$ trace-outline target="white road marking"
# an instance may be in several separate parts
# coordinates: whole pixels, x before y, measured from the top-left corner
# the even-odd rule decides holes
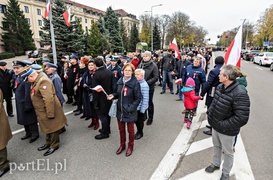
[[[12,135],[14,135],[24,131],[24,128],[22,128],[17,130],[16,130],[12,132]],[[73,113],[73,111],[68,111],[70,112],[66,112],[65,115],[68,115]]]
[[[234,162],[233,167],[231,171],[230,176],[234,175],[236,178],[237,179],[242,179],[253,180],[255,179],[245,150],[243,142],[239,133],[237,140],[236,146],[236,150],[234,154]],[[220,178],[222,172],[220,171],[222,170],[214,171],[216,172],[210,174],[205,172],[205,166],[204,169],[201,169],[178,179],[179,180],[184,180],[201,179],[199,178],[206,179],[215,179]],[[212,158],[211,156],[211,159],[208,160],[208,165]],[[210,141],[212,141],[210,137],[206,139],[210,139]],[[193,145],[195,143],[194,141]]]
[[[259,67],[255,67],[258,68],[256,69],[263,70],[263,69]]]

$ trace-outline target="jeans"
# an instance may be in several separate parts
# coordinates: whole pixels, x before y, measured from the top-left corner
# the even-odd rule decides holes
[[[182,84],[179,84],[177,85],[178,89],[178,95],[179,99],[183,100],[183,94],[181,90],[182,86]]]
[[[162,75],[163,75],[163,79],[162,90],[164,93],[166,90],[166,83],[168,77],[170,91],[173,92],[173,81],[171,71],[168,72],[168,71],[163,70]]]

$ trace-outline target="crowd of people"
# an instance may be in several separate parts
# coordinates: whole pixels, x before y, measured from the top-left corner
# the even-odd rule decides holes
[[[210,64],[211,52],[199,48],[188,50],[184,50],[176,57],[173,49],[168,49],[166,53],[160,50],[153,52],[147,51],[143,52],[137,51],[126,55],[110,54],[104,54],[95,58],[88,56],[78,57],[75,53],[68,57],[62,56],[57,64],[50,63],[49,59],[43,59],[41,66],[28,60],[13,62],[13,69],[6,69],[6,62],[0,62],[0,87],[4,95],[0,93],[0,106],[2,123],[8,126],[6,113],[3,109],[3,98],[6,102],[6,109],[8,116],[14,117],[11,102],[11,98],[14,91],[16,106],[17,123],[24,126],[25,134],[21,139],[30,139],[29,143],[35,142],[39,137],[38,121],[42,133],[46,135],[45,143],[37,149],[40,151],[47,150],[43,156],[47,156],[55,152],[59,147],[60,142],[59,135],[66,131],[67,120],[63,110],[63,103],[75,105],[74,115],[86,120],[92,120],[87,128],[99,129],[99,134],[94,137],[98,140],[107,139],[111,133],[111,117],[116,117],[120,136],[120,144],[115,154],[120,155],[126,148],[126,125],[129,137],[126,153],[127,158],[133,153],[134,141],[143,138],[144,122],[149,126],[154,122],[154,106],[153,99],[156,83],[162,87],[162,96],[169,89],[170,93],[178,96],[177,101],[183,101],[185,108],[182,112],[186,126],[189,130],[197,110],[198,100],[202,100],[205,95],[208,114],[209,130],[203,133],[213,136],[214,150],[215,154],[213,164],[206,169],[207,173],[219,169],[220,162],[218,157],[221,155],[220,150],[224,150],[226,164],[223,169],[223,179],[228,177],[232,165],[233,153],[230,149],[235,140],[240,128],[247,123],[249,112],[249,100],[243,104],[244,110],[233,109],[239,102],[238,93],[248,99],[247,91],[237,85],[239,81],[246,82],[245,76],[239,69],[229,65],[224,65],[224,58],[220,56],[215,58],[215,66],[206,77]],[[1,138],[5,132],[5,140],[0,139],[0,176],[8,171],[6,145],[11,136],[9,127],[2,131],[0,127]],[[221,100],[221,94],[225,94],[228,102]],[[223,107],[219,108],[217,102],[223,102]],[[115,108],[114,115],[108,113]],[[177,85],[175,94],[174,85]],[[220,139],[224,138],[225,143]]]

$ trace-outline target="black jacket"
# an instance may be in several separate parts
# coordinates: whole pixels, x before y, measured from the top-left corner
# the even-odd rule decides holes
[[[12,89],[13,89],[11,81],[12,81],[13,75],[14,74],[12,70],[10,70],[6,69],[5,71],[1,70],[0,71],[0,89],[2,90],[3,94],[3,98],[6,99],[11,99],[9,98],[13,97]]]
[[[223,84],[219,84],[217,87],[214,98],[207,112],[208,116],[208,121],[212,128],[218,132],[226,135],[233,136],[237,135],[239,132],[241,127],[245,125],[248,122],[250,110],[250,102],[249,97],[247,93],[239,84],[236,80],[232,84],[225,88]]]
[[[174,56],[172,55],[167,55],[163,57],[161,61],[161,65],[160,69],[162,69],[162,70],[170,72],[171,71],[176,71],[176,60]]]
[[[138,67],[143,69],[145,72],[145,76],[144,78],[148,84],[150,88],[150,90],[154,88],[156,82],[158,81],[159,73],[157,65],[151,60],[150,61],[146,63],[145,64],[142,60]]]

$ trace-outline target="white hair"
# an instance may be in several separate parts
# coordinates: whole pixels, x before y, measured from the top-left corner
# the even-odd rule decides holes
[[[145,76],[145,72],[144,69],[138,68],[135,70],[135,74],[136,72],[140,72],[140,74],[144,77]]]

